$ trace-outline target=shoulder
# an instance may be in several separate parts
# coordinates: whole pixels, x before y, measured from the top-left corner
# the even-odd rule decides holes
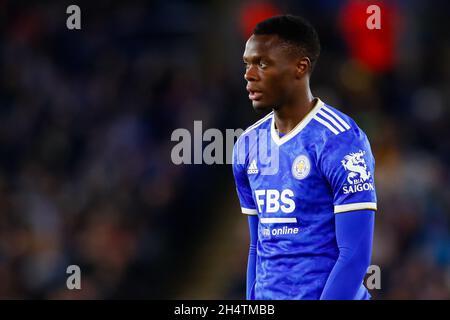
[[[271,121],[274,112],[271,112],[265,116],[251,125],[245,130],[243,132],[237,139],[234,145],[233,150],[232,160],[233,162],[233,166],[236,166],[246,164],[249,150],[249,144],[256,142],[257,133],[259,129],[264,129],[269,130]],[[244,141],[248,141],[247,143]]]
[[[354,139],[367,138],[364,132],[351,117],[336,108],[326,104],[324,102],[314,115],[313,119],[316,124],[317,133],[322,137],[323,144],[326,144],[337,141],[348,142]]]
[[[314,120],[316,124],[317,130],[321,132],[325,139],[342,134],[358,127],[353,119],[336,108],[333,107],[322,102],[320,106],[317,110],[313,116],[313,120]]]
[[[269,130],[272,117],[273,117],[273,111],[272,111],[265,116],[254,123],[245,129],[243,133],[240,135],[235,144],[235,147],[239,144],[245,139],[242,139],[256,133],[258,129],[264,129]]]
[[[371,152],[369,141],[365,133],[352,118],[336,108],[323,103],[320,109],[315,114],[313,118],[315,123],[317,142],[316,149],[318,153],[318,158],[329,157],[326,155],[331,155],[342,154],[364,150]]]

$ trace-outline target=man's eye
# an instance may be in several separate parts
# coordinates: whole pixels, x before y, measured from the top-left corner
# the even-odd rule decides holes
[[[262,68],[266,68],[267,66],[267,64],[263,62],[259,62],[259,66]]]

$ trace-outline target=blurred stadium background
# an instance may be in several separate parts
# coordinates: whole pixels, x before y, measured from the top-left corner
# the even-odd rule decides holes
[[[193,120],[203,120],[203,128],[245,128],[262,116],[254,113],[246,95],[241,58],[246,38],[257,21],[278,13],[301,14],[317,27],[322,43],[322,54],[312,79],[312,93],[354,117],[370,138],[377,162],[376,181],[379,201],[372,263],[381,266],[381,290],[371,291],[375,299],[450,299],[450,50],[449,21],[450,3],[446,1],[346,1],[328,0],[306,1],[140,1],[2,1],[0,8],[0,298],[7,299],[243,299],[248,242],[246,218],[240,213],[230,165],[174,165],[171,161],[171,133],[177,128],[193,129]],[[382,9],[382,30],[369,32],[365,27],[365,7],[377,3]],[[81,31],[69,31],[66,27],[66,9],[71,3],[81,6]],[[66,267],[72,264],[80,265],[82,290],[66,290]]]

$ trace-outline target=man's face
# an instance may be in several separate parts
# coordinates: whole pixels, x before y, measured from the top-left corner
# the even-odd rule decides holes
[[[290,101],[295,94],[297,75],[296,59],[289,53],[284,43],[275,35],[252,35],[247,42],[243,58],[246,69],[244,77],[247,82],[247,89],[249,93],[249,97],[255,110],[261,110],[271,108],[277,109]]]

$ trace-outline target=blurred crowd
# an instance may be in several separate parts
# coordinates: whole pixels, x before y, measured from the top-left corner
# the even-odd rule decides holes
[[[0,299],[85,299],[172,298],[187,281],[190,268],[203,265],[194,254],[211,225],[220,220],[219,209],[237,201],[236,194],[222,192],[234,187],[230,165],[174,165],[171,160],[171,133],[178,127],[193,131],[193,120],[203,120],[203,128],[244,128],[258,119],[246,98],[241,57],[246,35],[240,28],[244,19],[242,3],[259,5],[262,1],[198,1],[111,2],[107,1],[81,2],[82,29],[71,31],[66,28],[66,4],[59,2],[36,3],[5,1],[0,3],[0,244]],[[323,51],[312,79],[312,93],[353,117],[369,137],[377,163],[376,179],[378,207],[372,263],[381,267],[381,289],[370,291],[375,299],[450,299],[450,98],[450,37],[446,13],[450,6],[444,2],[438,8],[425,1],[395,1],[397,15],[403,17],[395,31],[392,66],[381,71],[371,69],[349,50],[352,37],[339,22],[346,2],[321,0],[316,2],[282,1],[273,10],[303,15],[317,27],[322,43]],[[235,243],[235,265],[219,277],[229,279],[223,298],[243,299],[244,293],[247,238],[242,237],[243,243]],[[70,264],[81,266],[82,290],[66,290],[67,268]],[[245,219],[237,212],[228,212],[245,231]]]
[[[188,246],[194,244],[196,237],[190,229],[208,219],[201,207],[205,201],[199,197],[212,181],[205,179],[205,185],[192,183],[207,175],[213,178],[216,174],[193,167],[174,166],[170,160],[171,133],[175,128],[186,127],[195,119],[218,118],[227,93],[218,79],[201,77],[199,48],[202,44],[199,31],[193,24],[197,7],[180,4],[174,7],[169,4],[112,4],[107,1],[81,4],[82,30],[69,31],[66,27],[66,6],[60,3],[22,4],[11,1],[3,3],[1,24],[0,147],[0,298],[170,298],[170,284],[179,282],[177,266],[189,253]],[[66,287],[66,267],[73,264],[81,267],[83,291],[68,291]],[[163,17],[173,14],[177,18],[169,25]],[[190,9],[192,14],[185,21],[178,21]]]

